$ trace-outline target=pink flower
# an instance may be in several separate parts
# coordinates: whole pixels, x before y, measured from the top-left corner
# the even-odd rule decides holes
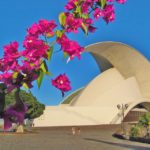
[[[5,45],[3,49],[4,49],[4,55],[3,59],[0,60],[1,64],[1,72],[2,70],[4,71],[2,72],[11,70],[15,71],[19,65],[18,62],[19,57],[20,59],[21,54],[22,53],[18,52],[18,48],[19,46],[18,42],[13,42],[7,45]],[[3,70],[2,68],[3,65]]]
[[[20,110],[20,107],[15,105],[11,106],[7,108],[3,115],[4,123],[4,130],[7,130],[11,128],[12,127],[12,123],[17,123],[21,124],[23,123],[25,118],[25,114],[27,111],[27,106],[25,104],[22,106],[22,110]]]
[[[27,36],[23,43],[23,46],[27,49],[23,51],[22,50],[22,55],[26,58],[31,62],[33,63],[38,60],[44,57],[45,58],[47,58],[47,53],[46,53],[49,48],[49,44],[48,46],[43,40],[40,40],[36,38],[31,36]]]
[[[87,18],[86,20],[85,18],[85,24],[88,26],[94,23],[94,22],[91,18]]]
[[[74,18],[73,14],[70,14],[66,13],[66,19],[65,28],[67,32],[72,32],[77,33],[78,32],[78,28],[80,28],[82,23],[82,19],[80,18]]]
[[[89,26],[88,29],[88,31],[94,33],[97,28],[93,26]]]
[[[66,10],[70,10],[69,11],[75,8],[76,7],[75,2],[78,2],[78,0],[69,0],[69,1],[65,6]]]
[[[0,81],[4,83],[6,86],[7,84],[7,90],[10,92],[17,87],[14,85],[13,84],[13,73],[4,73],[0,75]]]
[[[81,7],[82,11],[83,14],[87,14],[90,6],[91,6],[88,2],[84,2]]]
[[[57,25],[56,25],[54,20],[49,21],[44,19],[42,20],[41,21],[40,19],[39,24],[41,31],[41,33],[45,36],[50,37],[48,36],[53,36],[54,35],[54,31],[53,31]]]
[[[27,31],[28,35],[38,37],[41,33],[41,29],[39,25],[35,23],[31,26],[31,27],[27,29]]]
[[[117,0],[115,1],[121,4],[123,4],[127,1],[125,0]]]
[[[0,59],[0,71],[3,72],[4,72],[6,68],[4,67],[6,67],[4,63],[4,59]]]
[[[11,71],[9,70],[16,71],[17,70],[19,66],[18,61],[9,57],[4,57],[2,61],[3,61],[1,65],[5,67],[3,71],[4,72]]]
[[[53,31],[56,26],[57,26],[53,20],[51,21],[50,21],[43,19],[44,20],[40,20],[38,24],[35,23],[29,28],[27,30],[29,36],[33,36],[37,38],[42,34],[42,35],[46,36],[50,37],[48,36],[53,36],[54,35],[54,31]]]
[[[107,2],[114,2],[114,0],[107,0]]]
[[[70,82],[67,76],[65,75],[67,74],[60,74],[60,75],[56,77],[56,78],[51,81],[53,86],[59,89],[60,91],[61,89],[62,95],[63,96],[64,96],[64,92],[69,92],[67,91],[71,90]]]
[[[25,61],[24,60],[22,67],[21,65],[21,70],[20,68],[22,75],[23,73],[24,77],[22,81],[22,82],[27,84],[29,88],[32,88],[32,82],[38,78],[38,72],[40,69],[41,68],[37,65],[38,66],[34,65],[31,65],[29,62]]]
[[[69,41],[69,40],[65,34],[64,34],[59,38],[57,39],[57,43],[61,45],[65,44],[63,43],[68,43]]]
[[[66,36],[67,35],[63,34],[62,37],[57,40],[57,43],[61,45],[61,49],[69,55],[70,59],[73,59],[76,55],[79,59],[81,54],[84,50],[84,48],[79,45],[76,41],[69,40]]]
[[[100,8],[96,8],[94,11],[94,15],[93,13],[95,19],[98,20],[99,18],[103,16],[103,12]]]
[[[106,5],[103,12],[104,13],[104,17],[103,17],[106,22],[108,23],[114,21],[115,17],[114,6],[111,4],[107,5]]]
[[[20,55],[18,51],[19,44],[17,43],[19,42],[14,41],[16,42],[13,42],[7,45],[5,45],[3,49],[4,49],[4,57],[14,59],[16,59],[20,57]]]
[[[85,20],[85,24],[87,27],[89,32],[93,32],[91,33],[95,32],[96,28],[97,27],[92,26],[93,22],[94,21],[90,18],[86,19]]]
[[[88,3],[88,5],[92,6],[94,3],[100,1],[98,0],[85,0],[86,3]]]

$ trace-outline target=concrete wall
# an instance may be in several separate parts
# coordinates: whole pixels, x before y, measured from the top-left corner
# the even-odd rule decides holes
[[[94,80],[90,82],[90,84],[86,86],[86,87],[78,98],[71,103],[72,106],[111,106],[115,105],[122,103],[128,103],[133,101],[142,97],[141,93],[140,92],[139,87],[135,78],[133,77],[128,78],[130,79],[124,79],[121,75],[117,69],[113,68],[107,70],[101,74],[97,76]]]
[[[101,108],[97,107],[83,107],[59,106],[49,106],[48,108],[47,106],[43,116],[40,117],[34,120],[35,127],[54,126],[66,126],[85,125],[91,125],[104,124],[108,124],[115,116],[118,111],[116,108],[112,107],[105,107]],[[111,116],[109,113],[107,112],[111,112]]]
[[[138,99],[142,99],[138,85],[135,78],[133,77],[130,78],[125,80],[118,71],[114,68],[109,70],[108,70],[103,73],[95,78],[86,88],[73,106],[65,105],[46,107],[46,109],[44,113],[45,114],[40,117],[41,118],[35,119],[34,123],[36,127],[43,126],[64,126],[85,125],[92,125],[116,123],[120,123],[121,119],[122,118],[118,115],[120,112],[117,108],[118,103],[119,104],[128,104],[132,103]],[[111,76],[112,74],[112,78],[110,78]]]
[[[141,104],[148,110],[150,110],[150,66],[149,61],[136,50],[124,44],[115,42],[104,42],[102,43],[97,43],[86,47],[86,51],[90,52],[94,57],[102,71],[102,73],[92,80],[79,95],[74,98],[70,105],[61,105],[53,107],[46,107],[44,114],[39,118],[34,120],[35,126],[63,126],[86,125],[112,124],[120,123],[122,115],[121,114],[121,110],[116,109],[118,104],[128,104],[128,107],[124,114],[127,115],[136,105]]]

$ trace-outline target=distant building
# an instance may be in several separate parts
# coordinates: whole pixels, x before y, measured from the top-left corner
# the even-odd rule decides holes
[[[132,110],[145,111],[150,111],[150,64],[148,60],[141,54],[130,46],[121,43],[113,42],[103,42],[90,45],[86,47],[86,51],[91,53],[95,59],[102,73],[96,77],[87,85],[81,89],[74,92],[70,95],[58,106],[47,106],[44,114],[40,117],[34,120],[34,124],[36,127],[41,126],[62,126],[89,125],[112,124],[117,124],[121,122],[122,118],[122,109],[117,109],[122,106],[127,106],[123,113],[126,120],[131,120],[132,117],[127,116]],[[130,114],[136,114],[135,113]]]

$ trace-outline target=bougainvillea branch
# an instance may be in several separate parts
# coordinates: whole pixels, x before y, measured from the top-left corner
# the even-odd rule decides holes
[[[122,4],[124,4],[126,0],[69,0],[65,7],[65,11],[59,14],[59,21],[60,25],[56,25],[54,20],[49,21],[44,19],[40,20],[32,25],[27,30],[27,34],[24,39],[23,44],[24,50],[18,51],[19,46],[18,42],[15,41],[3,47],[4,53],[3,58],[0,59],[0,80],[7,88],[7,92],[11,92],[12,90],[17,89],[17,92],[22,86],[29,89],[33,87],[32,83],[36,80],[39,88],[40,88],[44,75],[52,75],[48,70],[48,63],[51,59],[53,52],[54,47],[56,44],[60,45],[61,51],[71,60],[76,57],[80,60],[81,55],[84,51],[84,47],[80,45],[77,41],[72,40],[68,38],[68,34],[72,32],[76,34],[78,30],[82,30],[86,36],[89,32],[94,33],[97,28],[94,26],[94,22],[98,20],[104,20],[107,24],[115,20],[115,14],[114,3],[116,2]],[[16,105],[19,98],[16,99],[16,104],[7,109],[3,115],[5,123],[6,128],[10,127],[12,120],[21,123],[26,110],[24,104]],[[52,85],[61,91],[63,97],[65,92],[71,90],[70,82],[66,74],[62,74],[52,80]],[[16,107],[23,108],[20,110]],[[15,120],[13,119],[15,115]]]

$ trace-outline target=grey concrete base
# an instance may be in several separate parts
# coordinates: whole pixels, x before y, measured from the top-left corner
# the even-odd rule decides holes
[[[7,135],[0,134],[0,150],[149,150],[150,146],[150,145],[134,142],[132,142],[124,140],[120,140],[113,137],[112,138],[112,134],[116,128],[109,129],[105,128],[101,128],[95,127],[97,128],[86,127],[88,128],[82,128],[81,131],[80,135],[77,135],[73,136],[71,130],[71,128],[53,128],[47,129],[49,128],[41,129],[37,129],[38,133],[33,134]]]

